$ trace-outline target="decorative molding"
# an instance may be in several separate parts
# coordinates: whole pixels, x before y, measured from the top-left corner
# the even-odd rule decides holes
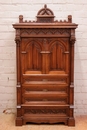
[[[60,82],[66,83],[67,77],[62,77],[64,78],[58,77],[58,79],[55,79]],[[24,82],[26,82],[27,80],[27,82],[31,81],[31,78],[27,77],[23,77]],[[47,79],[47,81],[50,81],[50,79]],[[58,70],[63,70],[61,69],[55,69]],[[43,77],[42,80],[43,82]],[[38,76],[38,78],[39,78],[39,77]]]
[[[67,97],[63,97],[65,98],[60,98],[56,99],[57,102],[62,103],[67,103]],[[24,98],[26,104],[27,103],[31,101],[31,99],[28,99]],[[43,98],[38,100],[41,101],[50,101],[49,99],[43,100]],[[52,102],[54,100],[51,99]],[[32,99],[32,101],[33,101],[33,100]]]
[[[37,35],[41,36],[39,35],[45,35],[46,37],[47,34],[54,35],[62,35],[60,36],[64,35],[68,37],[70,36],[70,29],[56,29],[54,28],[50,29],[52,28],[46,29],[47,28],[42,29],[44,28],[37,29],[33,28],[34,29],[29,28],[31,29],[22,29],[20,33],[21,36],[26,36],[27,35],[28,36],[35,35],[39,36]],[[72,34],[72,36],[73,36],[73,35]]]
[[[37,91],[41,91],[42,93],[42,91],[46,92],[51,91],[51,90],[51,89],[42,88],[41,90],[41,88]],[[62,92],[66,92],[67,90],[67,88],[58,88],[58,90],[57,91]],[[23,90],[27,92],[31,91],[31,88],[26,88]],[[56,90],[52,90],[53,91],[54,91]],[[35,89],[35,91],[36,91],[36,90]]]

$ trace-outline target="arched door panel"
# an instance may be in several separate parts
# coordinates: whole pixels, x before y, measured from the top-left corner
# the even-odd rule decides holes
[[[57,74],[68,73],[69,67],[69,53],[68,55],[69,52],[68,47],[65,46],[65,44],[63,44],[63,42],[56,40],[52,42],[49,44],[50,57],[49,62],[49,74],[53,73]],[[66,45],[68,46],[70,45],[67,45],[67,42]]]
[[[41,73],[42,65],[42,57],[40,51],[41,53],[41,48],[39,44],[36,40],[32,40],[28,42],[23,49],[22,53],[23,52],[26,52],[21,55],[23,55],[21,61],[23,63],[22,66],[23,70],[22,71],[23,74],[37,74]]]

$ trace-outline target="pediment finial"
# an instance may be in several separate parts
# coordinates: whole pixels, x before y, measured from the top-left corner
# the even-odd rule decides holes
[[[47,5],[45,3],[44,8],[47,8]]]

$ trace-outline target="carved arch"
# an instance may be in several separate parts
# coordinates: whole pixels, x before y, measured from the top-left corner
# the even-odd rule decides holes
[[[48,8],[47,9],[47,5],[45,3],[44,8],[40,9],[37,14],[38,15],[53,15],[54,17],[54,14],[52,10]]]
[[[51,42],[49,48],[50,52],[52,48],[55,44],[55,42],[57,42],[56,45],[57,44],[63,48],[65,52],[66,48],[65,43],[63,41],[59,40],[55,40]],[[63,44],[60,44],[61,43]]]
[[[50,43],[49,50],[51,53],[50,58],[50,62],[51,70],[55,70],[57,71],[61,70],[59,71],[65,71],[65,66],[66,62],[65,58],[66,60],[66,55],[64,54],[66,50],[66,45],[64,44],[65,43],[60,40],[56,40],[58,39],[54,40]]]
[[[34,40],[30,40],[25,47],[25,49],[26,55],[24,55],[25,63],[24,62],[25,66],[25,70],[27,71],[30,70],[28,71],[32,70],[31,71],[41,70],[41,65],[42,67],[41,60],[42,62],[42,57],[40,51],[41,53],[41,48],[40,44],[37,44],[39,43]]]
[[[38,42],[34,40],[30,40],[32,41],[28,41],[25,47],[25,50],[29,48],[28,47],[32,44],[34,44],[36,47],[36,49],[37,47],[40,52],[42,49],[42,45]]]

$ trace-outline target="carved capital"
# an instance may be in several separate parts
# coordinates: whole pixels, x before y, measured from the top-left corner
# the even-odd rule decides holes
[[[17,47],[20,47],[20,40],[19,39],[15,39],[15,40]]]
[[[16,35],[15,40],[17,44],[17,46],[20,46],[20,40],[21,42],[20,33],[20,29],[16,29]]]
[[[76,39],[75,36],[75,29],[71,29],[71,37],[70,40],[73,47],[74,44]]]

